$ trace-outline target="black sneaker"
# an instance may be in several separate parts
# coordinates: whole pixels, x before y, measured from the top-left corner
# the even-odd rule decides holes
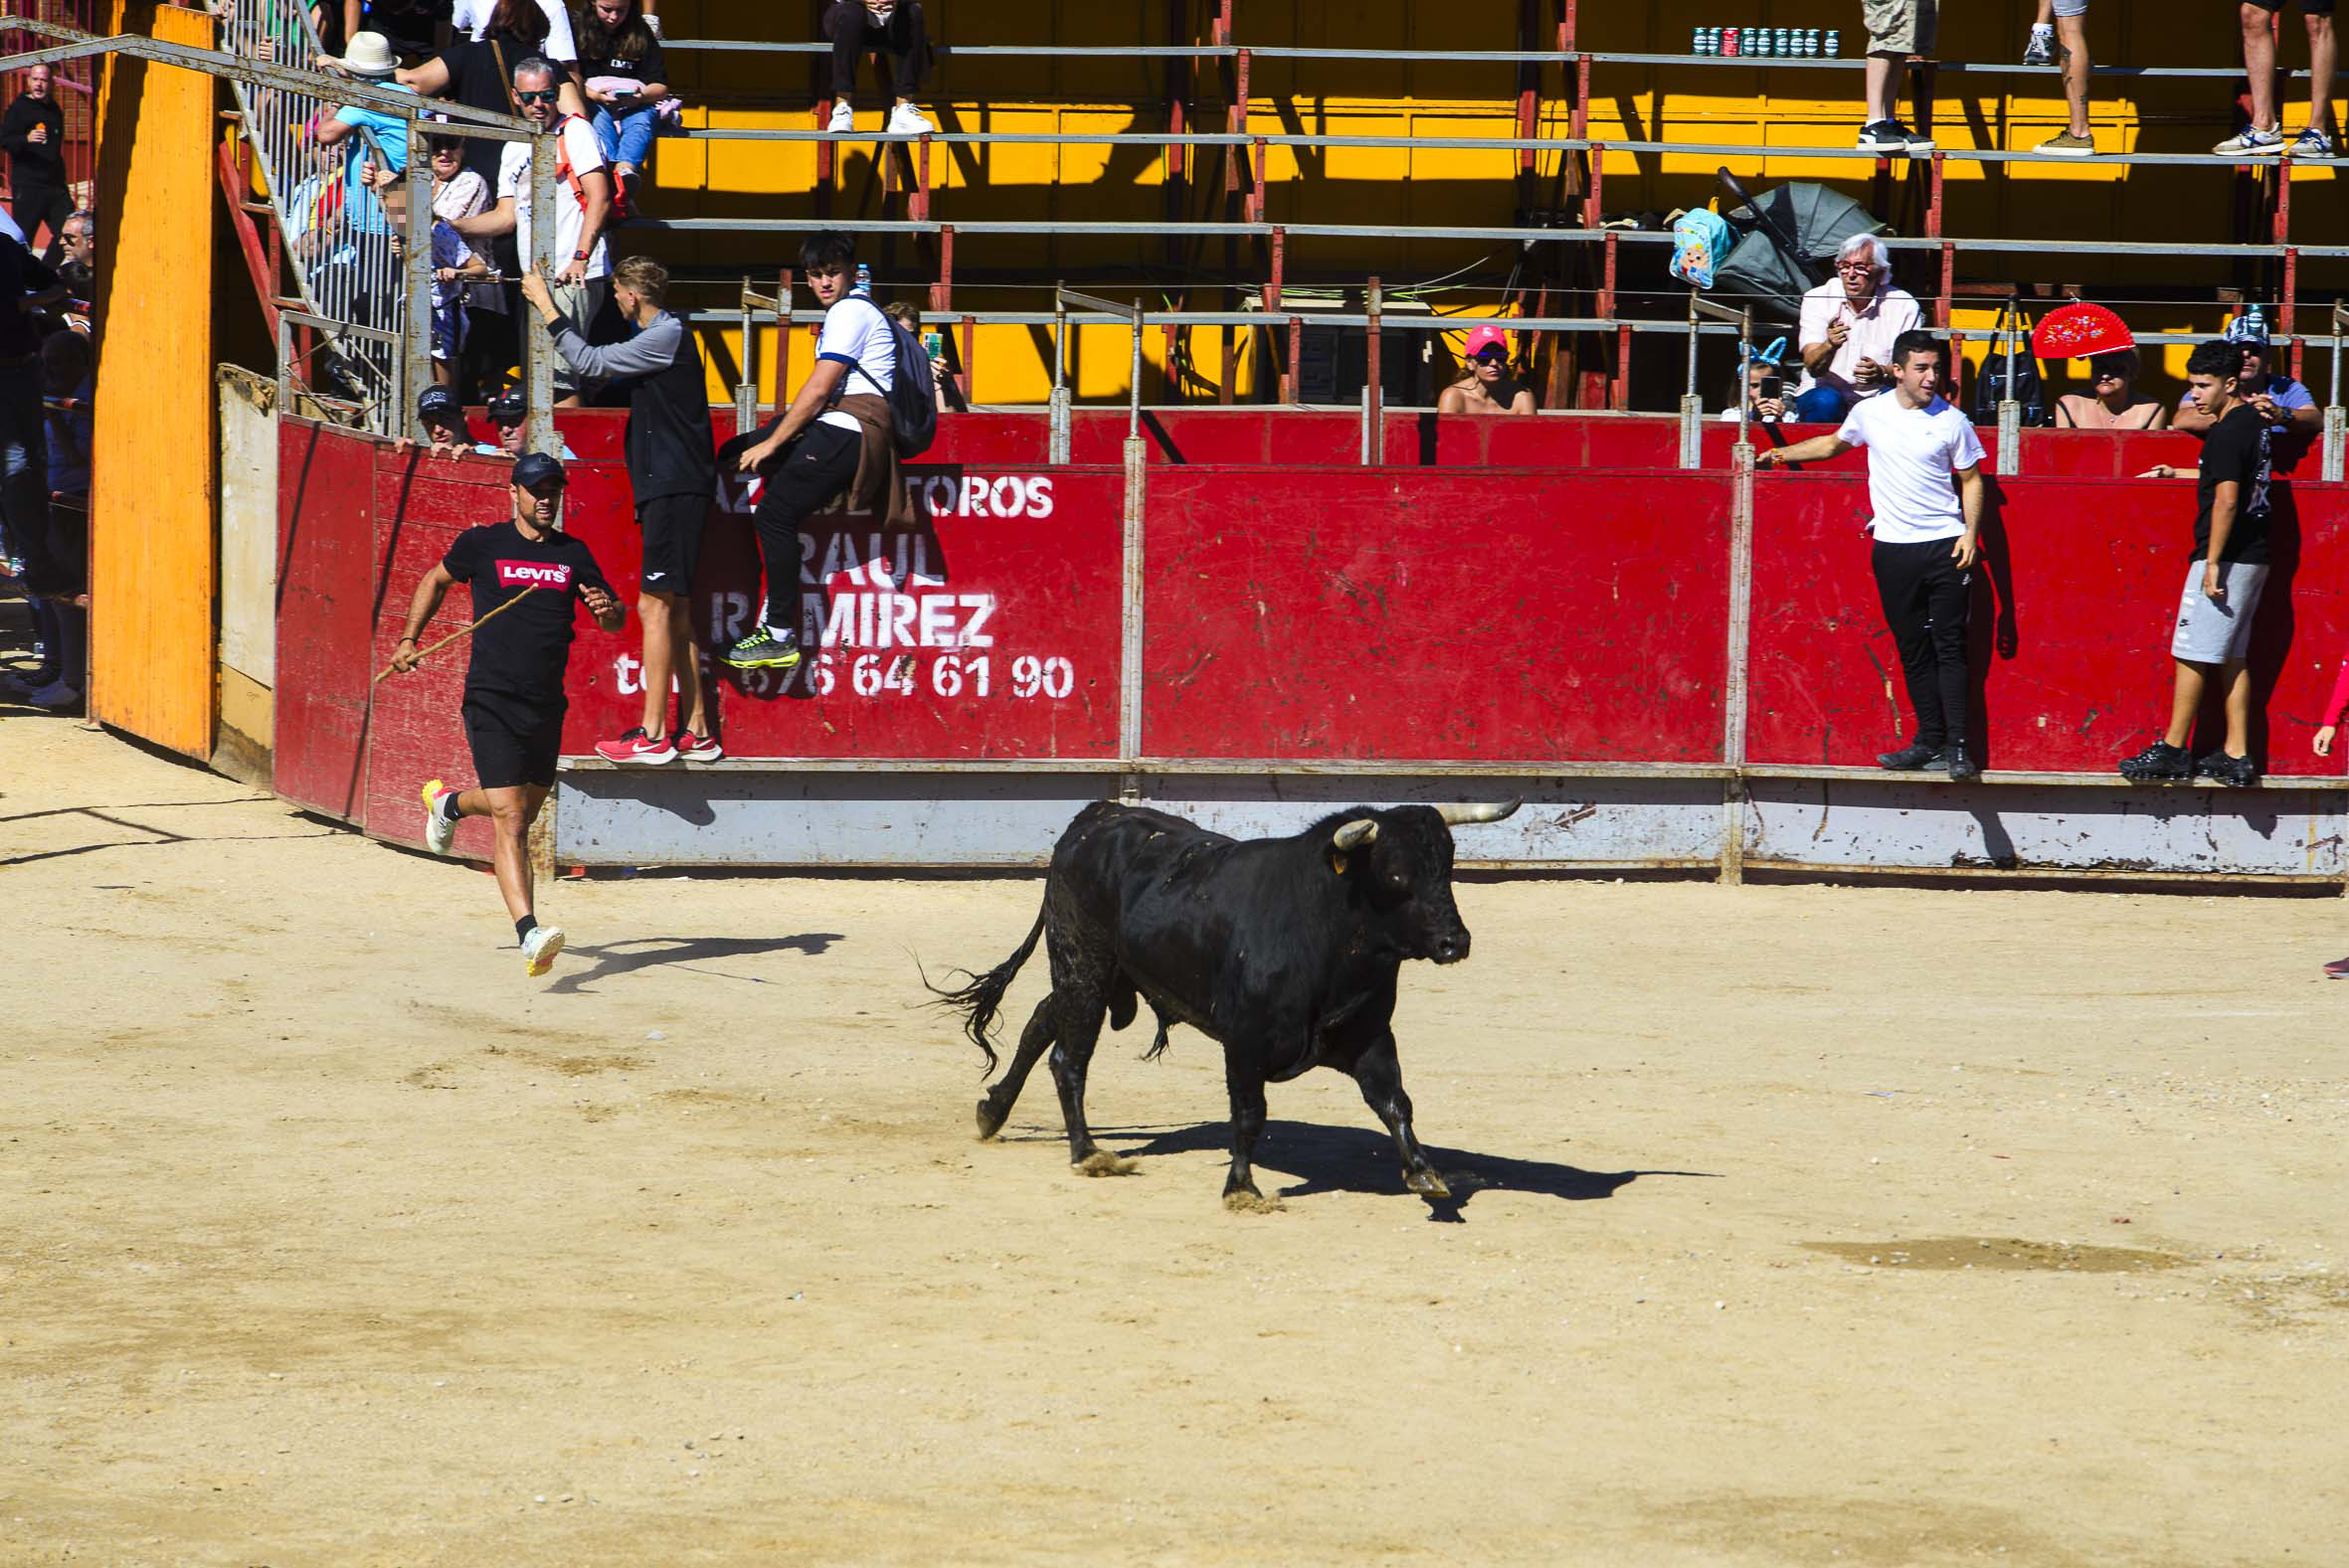
[[[2197,776],[2208,778],[2221,784],[2234,787],[2256,786],[2259,778],[2259,768],[2250,757],[2235,757],[2219,749],[2195,761],[2193,770]]]
[[[2190,754],[2186,748],[2169,745],[2164,741],[2157,741],[2138,754],[2122,761],[2118,766],[2119,775],[2131,782],[2162,782],[2191,780],[2194,773],[2194,765]]]
[[[735,668],[794,668],[801,662],[802,654],[795,631],[787,630],[778,636],[762,624],[720,655],[720,662]]]
[[[1944,756],[1948,778],[1953,782],[1970,782],[1979,778],[1981,770],[1971,759],[1964,742],[1954,742],[1945,747]]]
[[[1856,150],[1904,155],[1908,149],[1909,139],[1906,129],[1897,120],[1880,120],[1863,125],[1855,144]]]
[[[1917,772],[1944,766],[1945,758],[1941,748],[1916,742],[1898,750],[1882,754],[1878,758],[1879,766],[1887,771]]]

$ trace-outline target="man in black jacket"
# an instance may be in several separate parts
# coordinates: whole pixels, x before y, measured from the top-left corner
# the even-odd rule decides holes
[[[59,236],[73,210],[64,158],[66,130],[62,109],[54,97],[52,69],[43,63],[27,70],[24,89],[0,117],[0,146],[9,154],[13,215],[29,245],[38,240],[41,226],[47,224],[50,235],[42,259],[53,266],[58,259]]]
[[[580,379],[615,383],[627,389],[631,405],[624,449],[643,544],[638,610],[642,624],[642,722],[617,740],[599,743],[596,751],[609,762],[654,765],[673,761],[716,762],[724,753],[712,729],[690,610],[701,541],[716,491],[717,471],[704,369],[694,337],[679,317],[663,310],[668,273],[648,257],[622,260],[612,270],[612,302],[635,331],[627,341],[593,346],[556,309],[546,278],[535,270],[523,273],[520,291],[549,327],[557,354]],[[672,675],[678,692],[680,725],[673,733],[667,726]]]

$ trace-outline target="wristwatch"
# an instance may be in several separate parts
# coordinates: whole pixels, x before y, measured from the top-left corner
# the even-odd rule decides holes
[[[574,251],[573,260],[578,261],[584,261],[588,259],[588,253],[584,251]]]

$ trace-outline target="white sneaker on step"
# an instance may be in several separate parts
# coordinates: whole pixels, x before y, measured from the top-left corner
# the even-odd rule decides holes
[[[887,132],[891,134],[920,134],[936,132],[937,127],[918,107],[910,103],[898,103],[892,110],[887,123]]]
[[[828,134],[848,134],[854,130],[854,112],[852,103],[844,98],[835,100],[826,126]]]
[[[544,925],[535,927],[521,946],[526,962],[526,973],[532,977],[542,976],[550,969],[554,960],[563,948],[566,939],[560,929]]]

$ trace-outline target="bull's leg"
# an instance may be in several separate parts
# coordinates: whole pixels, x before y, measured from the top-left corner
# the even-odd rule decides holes
[[[1099,1149],[1091,1134],[1085,1117],[1084,1098],[1088,1068],[1106,1012],[1106,1001],[1098,991],[1063,991],[1055,987],[1063,1002],[1057,1013],[1057,1037],[1051,1051],[1051,1070],[1058,1091],[1070,1144],[1072,1167],[1089,1176],[1127,1174],[1136,1169],[1136,1162]]]
[[[1001,1078],[990,1088],[977,1106],[978,1136],[983,1140],[993,1138],[1006,1121],[1033,1067],[1054,1040],[1055,995],[1049,993],[1037,1004],[1023,1030],[1011,1065]]]
[[[1353,1073],[1366,1103],[1381,1119],[1394,1140],[1402,1162],[1404,1183],[1409,1190],[1429,1197],[1449,1197],[1449,1189],[1424,1152],[1413,1132],[1411,1102],[1400,1081],[1399,1064],[1393,1037],[1389,1032],[1359,1055]]]
[[[1225,1207],[1237,1211],[1265,1211],[1280,1207],[1263,1197],[1252,1177],[1252,1154],[1266,1120],[1265,1085],[1261,1070],[1254,1064],[1258,1055],[1235,1046],[1226,1048],[1226,1077],[1231,1110],[1233,1155],[1222,1196]]]

